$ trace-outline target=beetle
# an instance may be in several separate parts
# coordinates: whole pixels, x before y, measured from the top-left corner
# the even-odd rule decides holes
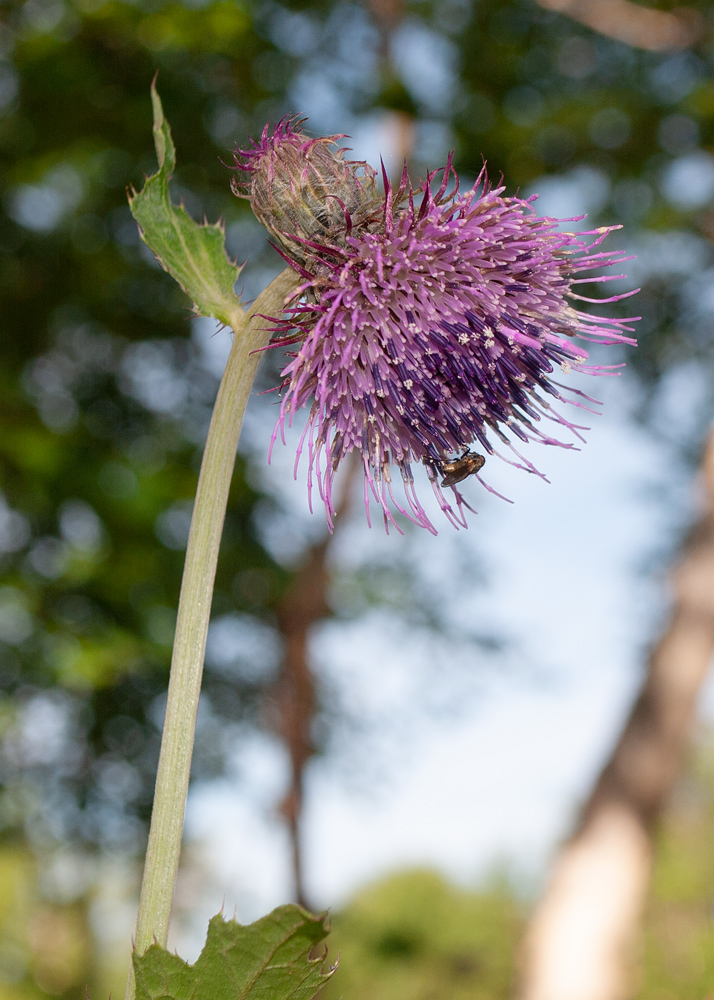
[[[441,470],[444,475],[440,485],[443,487],[451,487],[462,481],[472,474],[476,474],[485,465],[485,456],[466,449],[462,455],[456,459],[444,462],[441,467]]]

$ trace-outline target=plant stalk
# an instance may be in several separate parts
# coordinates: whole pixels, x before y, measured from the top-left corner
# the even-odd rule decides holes
[[[134,950],[142,955],[153,942],[165,948],[179,862],[184,816],[216,567],[238,442],[244,414],[260,358],[258,350],[268,342],[269,326],[259,315],[279,316],[290,293],[298,286],[299,277],[287,268],[264,290],[247,312],[237,308],[233,324],[234,341],[214,407],[199,477],[188,542],[178,610],[163,732],[135,937]],[[135,983],[132,964],[125,998],[135,1000]]]

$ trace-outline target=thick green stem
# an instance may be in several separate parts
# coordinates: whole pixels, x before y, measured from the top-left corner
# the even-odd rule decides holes
[[[165,948],[177,874],[206,641],[218,554],[242,421],[260,357],[255,351],[265,345],[269,334],[268,323],[257,314],[277,316],[281,313],[286,299],[299,282],[295,272],[286,269],[266,288],[247,313],[238,310],[234,324],[234,343],[223,376],[211,420],[196,495],[188,543],[178,611],[163,733],[135,938],[135,951],[142,955],[154,941]],[[135,998],[133,966],[127,988],[127,1000]]]

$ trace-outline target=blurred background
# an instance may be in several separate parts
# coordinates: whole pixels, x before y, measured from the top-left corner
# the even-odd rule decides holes
[[[620,378],[572,382],[605,402],[580,455],[541,448],[528,453],[552,483],[489,463],[490,481],[513,505],[468,484],[467,498],[478,510],[467,532],[394,536],[367,529],[356,476],[344,475],[337,531],[328,536],[323,511],[309,515],[303,478],[293,481],[293,442],[265,460],[275,415],[274,396],[255,393],[242,437],[218,572],[172,945],[193,961],[211,915],[222,907],[245,922],[290,899],[334,911],[330,953],[342,956],[328,994],[336,1000],[463,997],[539,1000],[714,998],[714,689],[706,684],[714,643],[714,446],[706,442],[714,411],[714,78],[714,8],[612,0],[28,0],[0,6],[0,1000],[118,996],[123,992],[154,778],[182,562],[203,441],[230,340],[209,321],[192,318],[187,300],[139,240],[125,195],[155,169],[148,84],[155,73],[179,153],[173,192],[196,218],[225,219],[229,252],[243,261],[242,294],[252,299],[282,266],[246,205],[229,194],[231,151],[287,112],[306,113],[314,134],[349,133],[354,155],[397,173],[405,157],[414,183],[452,150],[465,187],[486,163],[512,194],[540,192],[539,212],[565,218],[588,213],[587,225],[624,224],[609,240],[636,255],[617,291],[637,287],[639,349],[596,354],[603,363],[628,362]],[[275,386],[282,359],[266,355],[257,391]]]

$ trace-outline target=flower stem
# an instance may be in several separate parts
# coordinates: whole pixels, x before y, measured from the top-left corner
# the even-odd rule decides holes
[[[153,942],[165,948],[180,854],[181,841],[207,635],[218,554],[242,421],[260,357],[256,351],[267,343],[269,326],[259,315],[278,316],[299,280],[294,271],[286,269],[263,291],[247,313],[238,309],[234,322],[234,342],[219,389],[206,442],[191,523],[179,603],[161,747],[134,946],[136,952],[142,955]],[[135,1000],[135,983],[132,965],[126,992],[127,1000]]]

